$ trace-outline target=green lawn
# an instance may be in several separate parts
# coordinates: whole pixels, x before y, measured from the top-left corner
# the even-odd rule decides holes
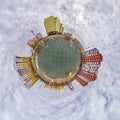
[[[73,43],[72,47],[70,47],[70,43],[69,41],[62,38],[53,38],[55,39],[51,39],[45,43],[45,46],[48,46],[48,48],[42,47],[39,53],[38,58],[38,65],[41,70],[42,70],[48,75],[54,78],[63,78],[68,76],[67,73],[71,71],[73,74],[76,70],[76,67],[80,65],[81,60],[80,53],[77,52],[77,49],[75,45]]]

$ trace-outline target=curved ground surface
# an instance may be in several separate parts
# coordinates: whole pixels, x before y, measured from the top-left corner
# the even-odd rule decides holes
[[[77,51],[78,49],[74,44],[71,46],[70,47],[70,42],[68,40],[61,38],[57,38],[59,37],[51,39],[45,43],[45,47],[42,47],[39,52],[38,56],[38,60],[37,60],[39,68],[43,71],[49,76],[53,78],[63,78],[68,77],[68,73],[70,72],[75,73],[77,69],[75,68],[79,67],[80,63],[80,50],[79,52]]]
[[[119,120],[120,118],[120,52],[120,0],[22,0],[20,1],[16,0],[12,0],[12,2],[8,0],[0,1],[0,120]],[[36,33],[40,32],[44,35],[46,35],[45,28],[44,29],[43,19],[50,15],[58,16],[63,24],[66,32],[73,33],[74,36],[81,40],[82,44],[84,45],[85,49],[97,47],[103,54],[104,60],[99,71],[97,80],[91,83],[85,87],[80,86],[75,80],[73,83],[75,90],[71,91],[65,86],[65,92],[61,93],[50,89],[46,89],[42,86],[40,81],[33,87],[29,90],[24,88],[13,67],[13,61],[14,55],[31,55],[30,50],[31,49],[27,46],[26,42],[34,36],[30,32],[32,29]]]

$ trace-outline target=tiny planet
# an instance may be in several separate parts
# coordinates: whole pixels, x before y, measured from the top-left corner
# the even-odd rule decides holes
[[[101,66],[101,62],[103,61],[103,57],[102,55],[97,48],[86,50],[84,48],[80,41],[76,38],[73,38],[71,33],[64,32],[64,28],[60,21],[58,17],[50,16],[44,20],[44,23],[47,34],[44,38],[40,33],[36,34],[33,39],[29,40],[27,44],[32,48],[32,52],[31,56],[22,56],[24,57],[16,56],[14,58],[14,67],[23,83],[26,88],[30,88],[39,80],[43,82],[45,88],[58,89],[56,90],[62,91],[64,90],[64,86],[68,86],[69,90],[74,90],[74,85],[73,87],[72,81],[76,80],[80,85],[84,86],[88,85],[88,83],[97,79],[97,75],[99,67]]]

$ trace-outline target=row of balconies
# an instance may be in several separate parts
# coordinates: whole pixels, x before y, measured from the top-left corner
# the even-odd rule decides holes
[[[19,75],[21,79],[22,80],[25,87],[30,88],[35,84],[33,83],[36,83],[39,78],[40,77],[35,76],[35,74],[33,70],[32,69],[31,61],[31,57],[21,57],[15,56],[15,58],[14,62],[15,60],[14,64],[15,68]]]
[[[103,59],[102,54],[99,53],[98,49],[94,48],[94,49],[84,52],[82,58],[83,56],[83,60],[81,69],[78,73],[75,79],[83,86],[87,85],[90,81],[92,81],[96,80],[97,76],[97,73]]]

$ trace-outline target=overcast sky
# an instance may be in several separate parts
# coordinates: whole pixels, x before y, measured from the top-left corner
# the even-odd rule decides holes
[[[4,0],[0,0],[0,84],[0,120],[120,120],[119,113],[120,115],[120,1],[118,0]],[[83,87],[75,81],[73,83],[75,90],[71,91],[66,87],[63,93],[41,87],[42,82],[38,81],[30,90],[24,88],[13,67],[13,61],[14,55],[25,56],[23,55],[29,56],[31,55],[30,50],[32,49],[27,46],[26,42],[34,36],[29,32],[32,30],[36,33],[40,32],[44,36],[46,36],[46,33],[43,22],[46,17],[51,15],[58,16],[65,29],[65,32],[69,32],[73,34],[73,36],[79,39],[85,48],[84,49],[97,47],[103,55],[104,60],[99,70],[98,77],[96,81],[92,82],[87,86]]]

